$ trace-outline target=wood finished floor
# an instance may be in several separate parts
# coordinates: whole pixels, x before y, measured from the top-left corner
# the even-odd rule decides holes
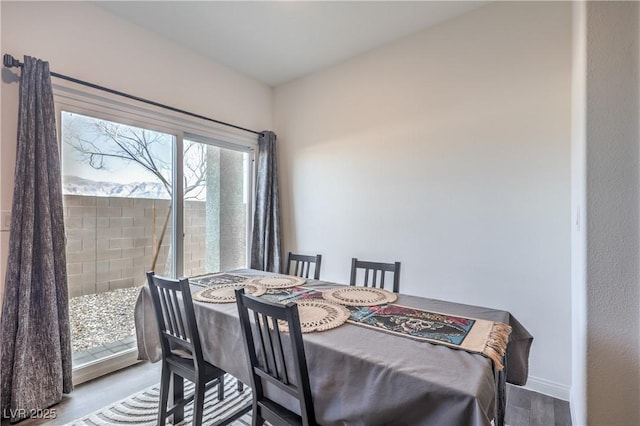
[[[60,426],[127,397],[160,381],[160,363],[151,364],[144,362],[77,386],[71,394],[65,396],[62,402],[55,406],[57,418],[52,420],[30,419],[18,423],[19,426]],[[568,402],[560,400],[515,386],[507,385],[507,401],[506,424],[510,426],[564,426],[571,425],[571,421]],[[9,426],[8,420],[1,422],[1,426]]]

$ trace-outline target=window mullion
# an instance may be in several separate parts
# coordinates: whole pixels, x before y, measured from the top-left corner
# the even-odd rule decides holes
[[[173,240],[175,243],[172,247],[173,252],[171,257],[174,259],[173,270],[174,277],[180,277],[184,275],[184,193],[183,178],[184,174],[183,163],[183,152],[184,141],[182,132],[176,133],[176,140],[174,145],[173,162],[173,169],[174,173],[173,184],[173,195],[172,204],[174,213],[173,218]]]

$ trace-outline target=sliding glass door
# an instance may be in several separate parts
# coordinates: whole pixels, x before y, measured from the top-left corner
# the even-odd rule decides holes
[[[65,223],[67,239],[67,263],[74,367],[106,360],[135,347],[133,316],[133,307],[140,288],[145,282],[145,271],[154,270],[162,274],[171,275],[174,267],[171,248],[174,235],[172,231],[173,149],[176,139],[174,135],[71,112],[63,111],[61,117],[63,188]]]
[[[246,267],[251,204],[253,155],[251,147],[236,145],[210,137],[191,135],[178,128],[173,132],[142,124],[133,125],[112,115],[63,108],[60,112],[60,122],[65,223],[67,238],[67,261],[74,371],[88,371],[85,380],[122,366],[122,354],[128,354],[130,361],[135,360],[136,348],[133,308],[147,271],[152,270],[164,276],[188,276]],[[110,363],[116,366],[103,367]]]
[[[184,275],[190,276],[247,267],[247,236],[250,208],[249,200],[250,184],[250,153],[215,145],[215,141],[208,141],[204,138],[197,140],[184,139],[184,169]]]

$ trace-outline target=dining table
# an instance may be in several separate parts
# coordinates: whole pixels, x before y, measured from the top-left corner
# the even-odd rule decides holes
[[[387,425],[504,425],[506,382],[516,385],[526,385],[528,373],[528,359],[533,337],[521,323],[508,311],[397,293],[396,304],[428,311],[507,324],[511,328],[501,370],[489,357],[482,354],[393,334],[369,327],[364,327],[350,321],[329,330],[303,334],[310,383],[317,422],[322,425],[360,425],[364,426]],[[249,366],[241,330],[236,303],[207,303],[194,300],[194,308],[205,360],[222,369],[246,384],[250,383]],[[135,307],[135,323],[139,359],[155,362],[162,359],[159,334],[148,286],[142,286]],[[320,292],[345,285],[319,280],[307,279],[303,286]],[[263,271],[240,269],[228,273],[250,278],[270,274]],[[281,403],[294,411],[299,410],[293,399],[282,393]],[[192,293],[203,288],[192,283]]]

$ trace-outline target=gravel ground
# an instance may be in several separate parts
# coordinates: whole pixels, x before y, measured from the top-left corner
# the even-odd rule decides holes
[[[135,303],[141,287],[131,287],[133,288],[120,289],[108,292],[77,297],[70,299],[70,317],[72,340],[72,351],[77,352],[122,339],[135,334],[134,315],[133,317]]]

